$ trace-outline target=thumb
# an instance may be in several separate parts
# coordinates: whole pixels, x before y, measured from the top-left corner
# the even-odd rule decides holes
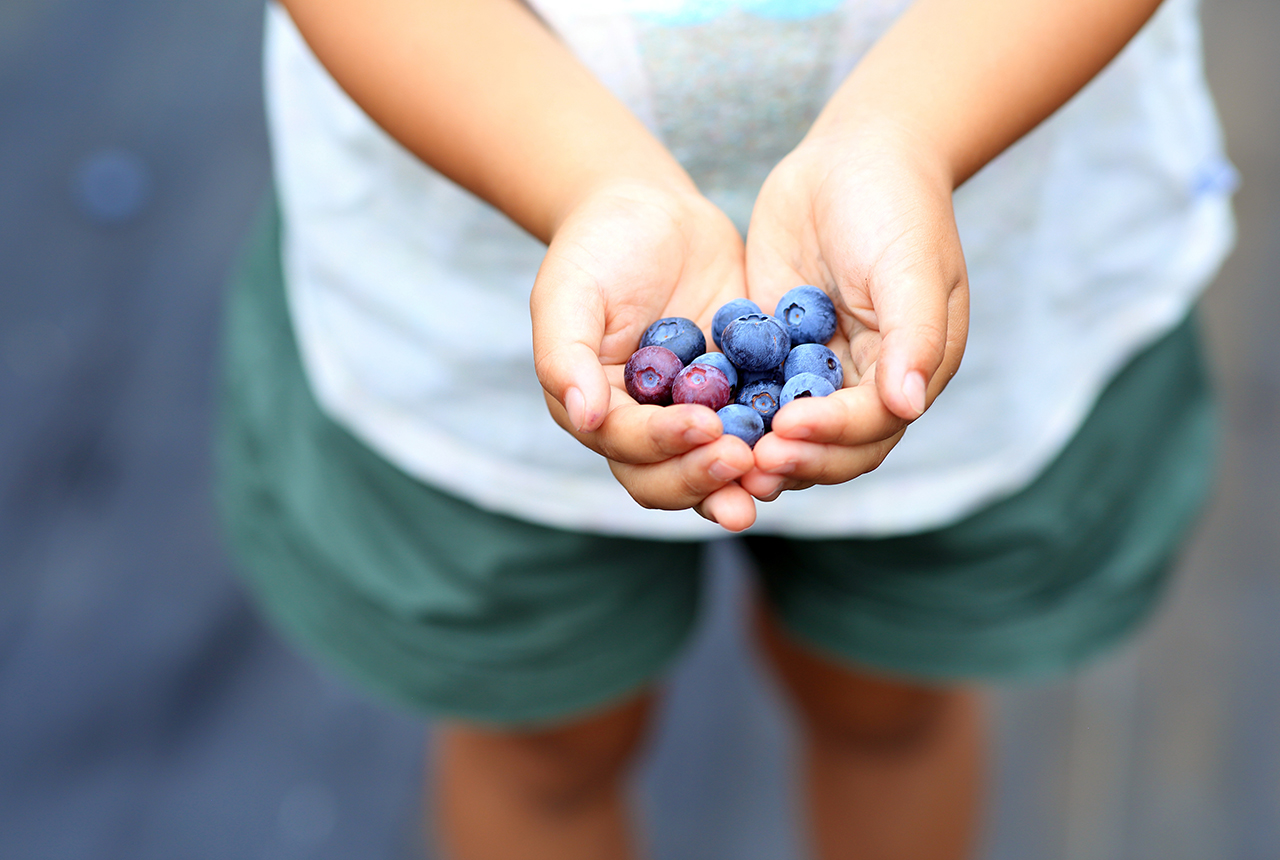
[[[917,419],[947,383],[958,367],[967,333],[968,306],[966,281],[962,270],[958,277],[944,279],[939,272],[901,274],[894,285],[876,297],[875,309],[881,344],[875,380],[878,393],[889,410],[905,420]]]
[[[611,396],[609,384],[598,355],[605,330],[605,309],[602,294],[595,279],[578,267],[564,260],[551,248],[536,278],[530,299],[533,348],[536,372],[545,391],[564,406],[573,429],[578,432],[597,430],[607,413]]]

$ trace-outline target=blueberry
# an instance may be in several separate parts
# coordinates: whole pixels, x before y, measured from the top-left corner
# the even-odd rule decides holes
[[[745,298],[739,298],[731,301],[720,307],[714,314],[712,324],[712,334],[714,343],[718,349],[722,349],[722,334],[725,327],[736,318],[750,314],[758,314],[762,312],[757,304]]]
[[[833,303],[826,293],[817,287],[805,285],[789,290],[779,301],[775,310],[775,316],[786,328],[793,344],[810,343],[826,344],[836,331],[836,315]]]
[[[636,351],[627,362],[624,369],[624,383],[627,391],[638,403],[650,405],[665,405],[671,403],[672,386],[676,377],[682,370],[683,366],[678,356],[669,349],[659,346],[646,346]]]
[[[826,378],[835,390],[841,388],[843,383],[843,368],[836,354],[826,346],[816,343],[804,343],[792,348],[784,365],[784,377],[789,379],[801,373],[812,373]]]
[[[807,397],[824,397],[836,391],[829,380],[824,377],[814,373],[803,372],[791,377],[782,388],[779,399],[780,405],[784,406],[796,399]]]
[[[766,432],[764,422],[760,415],[751,407],[735,403],[725,406],[717,411],[726,434],[736,436],[746,442],[752,449],[756,443]]]
[[[764,423],[766,430],[770,428],[773,416],[780,407],[780,399],[782,387],[770,381],[758,381],[741,386],[735,401],[736,403],[750,407],[760,415]]]
[[[725,374],[715,366],[694,362],[683,369],[677,376],[672,387],[672,401],[677,404],[690,403],[699,404],[717,410],[728,404],[731,399],[732,389]]]
[[[781,367],[791,347],[789,335],[781,323],[772,317],[762,314],[749,314],[732,320],[722,334],[722,348],[730,360],[739,370],[750,371],[772,370]]]
[[[694,359],[690,364],[708,364],[721,370],[725,375],[731,387],[737,387],[739,379],[737,370],[723,353],[706,353]]]
[[[694,322],[685,318],[672,317],[660,319],[651,324],[644,334],[640,342],[640,347],[662,346],[677,354],[683,366],[689,364],[695,357],[706,352],[705,336]]]
[[[768,381],[776,383],[779,388],[785,383],[785,377],[782,368],[774,368],[760,371],[741,371],[739,374],[740,385],[745,385],[751,383],[762,381]]]

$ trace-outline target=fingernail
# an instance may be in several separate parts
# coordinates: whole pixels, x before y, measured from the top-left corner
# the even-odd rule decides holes
[[[738,477],[740,473],[738,471],[722,461],[716,460],[711,465],[708,471],[716,480],[725,481],[729,481]]]
[[[789,439],[800,440],[809,438],[812,434],[811,428],[803,426],[798,426],[788,430],[783,434],[779,434]]]
[[[916,370],[907,374],[903,381],[902,391],[913,410],[919,415],[925,411],[925,404],[926,390],[924,376]]]
[[[586,410],[585,397],[577,387],[569,387],[565,393],[564,404],[571,424],[577,432],[581,432],[585,426]]]
[[[775,467],[765,470],[767,473],[775,475],[787,475],[793,473],[797,465],[793,462],[787,461]]]
[[[692,445],[700,445],[708,443],[713,439],[712,435],[702,428],[694,427],[686,430],[683,435],[684,441]]]

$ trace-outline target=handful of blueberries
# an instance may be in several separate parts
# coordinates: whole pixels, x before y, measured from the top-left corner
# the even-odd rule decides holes
[[[716,410],[726,433],[739,437],[752,447],[769,430],[776,410],[797,398],[829,395],[843,385],[843,370],[837,355],[825,345],[837,329],[834,305],[825,292],[813,286],[799,286],[784,294],[771,317],[748,299],[736,299],[717,309],[712,322],[713,341],[722,352],[706,352],[705,336],[693,321],[678,317],[659,319],[646,330],[637,349],[624,368],[625,389],[638,403],[658,405],[696,403]]]

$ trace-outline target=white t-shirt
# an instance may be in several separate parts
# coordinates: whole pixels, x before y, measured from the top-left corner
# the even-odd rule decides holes
[[[1106,383],[1134,354],[1179,322],[1221,263],[1234,238],[1228,198],[1235,182],[1203,78],[1195,0],[1169,0],[1123,53],[1073,101],[959,189],[954,201],[971,282],[971,333],[960,373],[878,469],[845,485],[812,488],[759,507],[756,531],[812,536],[893,534],[940,527],[1028,484],[1070,440]],[[528,295],[545,249],[499,212],[430,170],[381,130],[344,94],[314,57],[284,12],[273,4],[267,18],[266,78],[288,297],[308,378],[325,412],[408,474],[492,510],[554,526],[647,537],[688,538],[723,534],[694,513],[642,510],[618,484],[602,458],[577,443],[549,418],[532,363]],[[838,83],[907,4],[899,0],[537,0],[531,4],[579,57],[679,158],[705,193],[745,230],[755,193],[770,169],[797,143]]]

